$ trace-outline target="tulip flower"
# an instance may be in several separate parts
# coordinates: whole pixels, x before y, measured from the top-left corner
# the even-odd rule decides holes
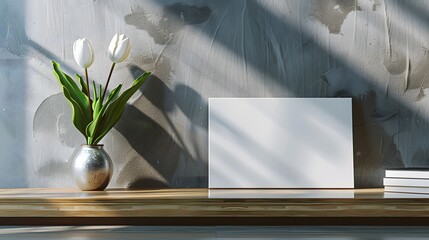
[[[128,56],[130,52],[130,46],[129,39],[123,34],[122,34],[118,36],[118,34],[115,34],[111,41],[109,46],[108,49],[108,53],[110,60],[114,63],[120,63],[124,61]]]
[[[78,39],[74,42],[73,47],[73,52],[74,58],[77,64],[85,70],[85,74],[87,89],[87,93],[89,108],[90,114],[91,120],[92,118],[92,106],[90,95],[90,88],[88,79],[88,75],[87,68],[89,68],[92,64],[94,60],[94,54],[93,50],[92,43],[91,41],[85,38],[81,38],[83,39]]]
[[[94,55],[93,51],[92,42],[85,38],[81,38],[83,39],[78,39],[74,42],[73,47],[73,52],[74,58],[77,64],[81,67],[85,69],[90,67],[92,64],[94,60]]]
[[[106,92],[115,64],[123,62],[127,58],[130,53],[130,49],[129,40],[123,35],[116,34],[113,38],[108,49],[108,53],[109,57],[112,61],[112,66],[103,92],[102,86],[98,84],[99,90],[93,80],[93,98],[91,99],[88,74],[87,70],[92,64],[94,60],[94,54],[91,42],[85,38],[76,40],[73,45],[73,55],[78,65],[85,69],[86,84],[82,77],[77,74],[75,75],[81,87],[77,87],[74,79],[61,70],[59,63],[52,61],[53,70],[54,74],[61,86],[65,97],[71,103],[72,115],[72,121],[77,130],[86,138],[86,144],[94,146],[98,144],[115,125],[120,120],[129,99],[140,89],[151,73],[147,72],[134,80],[130,87],[120,94],[123,84],[119,84],[116,88],[112,89],[108,96],[104,99]],[[87,95],[88,99],[84,96]]]
[[[108,55],[111,61],[113,62],[108,77],[103,93],[101,100],[102,101],[103,101],[105,96],[110,79],[116,63],[120,63],[124,61],[128,56],[130,52],[131,49],[129,39],[123,34],[119,35],[116,33],[113,37],[109,45],[108,50]]]

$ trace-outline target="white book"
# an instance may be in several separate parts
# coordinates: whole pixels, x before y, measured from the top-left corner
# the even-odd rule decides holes
[[[384,186],[394,186],[413,187],[429,187],[429,179],[424,179],[404,178],[389,178],[387,177],[383,179]]]
[[[413,193],[394,192],[384,192],[384,198],[429,198],[429,194]]]
[[[421,187],[410,187],[392,186],[385,186],[384,191],[387,192],[407,193],[427,194],[429,194],[429,188]],[[429,195],[428,196],[429,198]]]
[[[385,172],[385,177],[390,178],[420,178],[429,179],[429,169],[427,168],[403,168],[401,169],[386,169]]]

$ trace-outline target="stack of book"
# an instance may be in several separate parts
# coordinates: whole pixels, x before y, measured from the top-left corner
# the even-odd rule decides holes
[[[412,193],[429,194],[429,168],[404,168],[402,169],[388,169],[385,171],[384,186],[385,186],[384,191],[387,192],[408,193]]]

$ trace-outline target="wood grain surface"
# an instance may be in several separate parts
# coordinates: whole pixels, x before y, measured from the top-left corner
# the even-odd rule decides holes
[[[63,218],[72,217],[109,217],[178,218],[189,217],[208,218],[212,217],[223,218],[240,218],[281,217],[285,218],[304,217],[308,218],[335,217],[429,217],[429,198],[411,198],[407,195],[390,198],[385,197],[382,189],[338,190],[264,190],[243,190],[173,189],[133,190],[111,189],[98,192],[85,192],[75,189],[30,189],[0,189],[0,217],[59,217]],[[209,198],[209,190],[211,196],[213,191],[222,193],[224,197]],[[243,198],[238,194],[243,191]],[[247,197],[253,192],[252,198]],[[229,192],[233,197],[227,197]],[[276,194],[281,197],[275,198]]]

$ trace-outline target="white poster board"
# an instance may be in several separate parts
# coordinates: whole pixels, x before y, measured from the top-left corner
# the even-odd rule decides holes
[[[209,98],[209,188],[354,188],[352,125],[352,104],[350,98]]]

